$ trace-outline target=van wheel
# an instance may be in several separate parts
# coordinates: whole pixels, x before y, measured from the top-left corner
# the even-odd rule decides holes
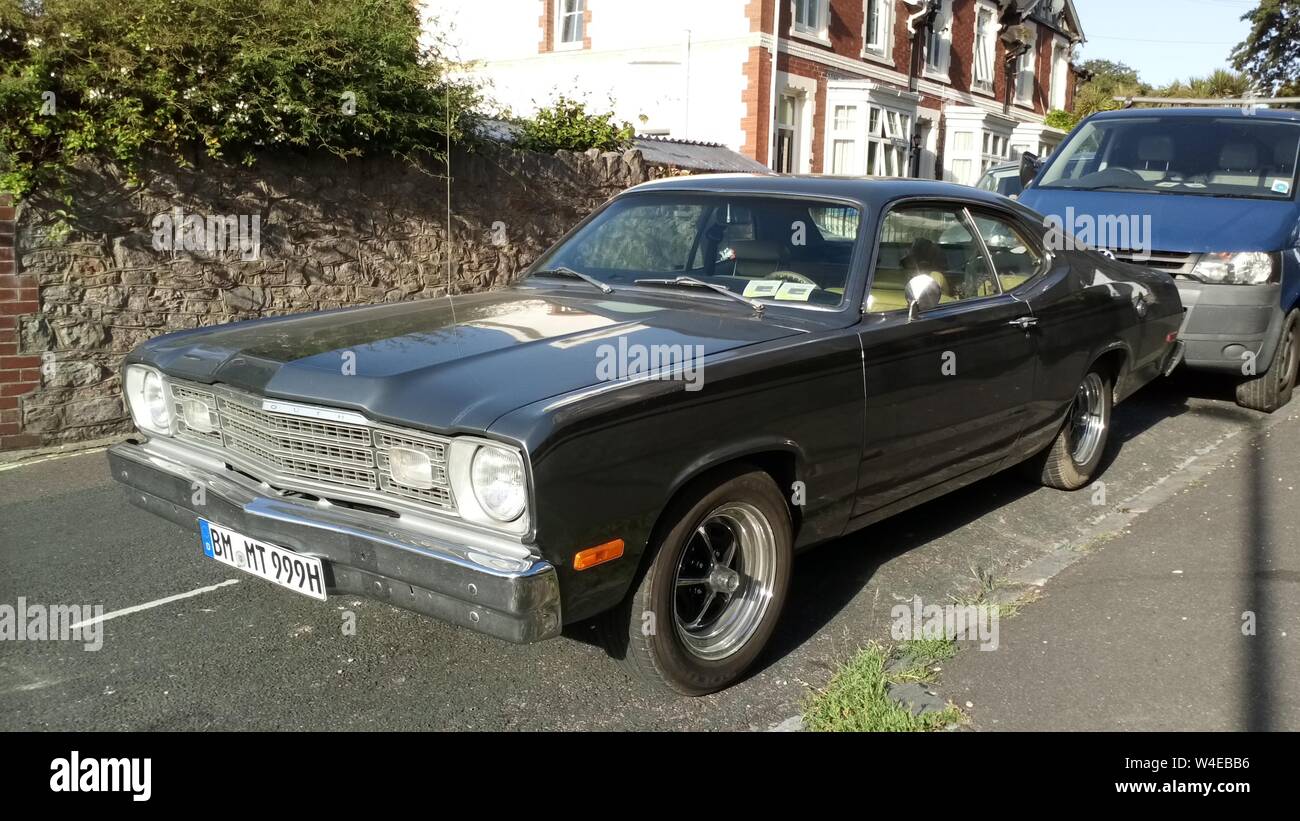
[[[1113,391],[1110,378],[1095,367],[1085,375],[1078,389],[1064,424],[1054,441],[1031,465],[1037,468],[1038,477],[1043,485],[1063,490],[1077,490],[1087,485],[1092,479],[1103,456],[1109,434],[1113,401]]]
[[[1291,310],[1283,324],[1280,339],[1267,370],[1264,374],[1240,383],[1236,389],[1236,403],[1243,407],[1268,413],[1278,410],[1291,400],[1297,377],[1297,370],[1300,365],[1300,339],[1297,335],[1297,327],[1300,310]]]
[[[787,594],[792,562],[792,536],[789,509],[777,486],[765,472],[746,470],[734,472],[706,491],[683,496],[666,514],[671,525],[651,547],[654,558],[628,600],[599,619],[598,626],[610,655],[620,659],[633,677],[695,697],[725,688],[740,678],[759,656],[775,628]]]

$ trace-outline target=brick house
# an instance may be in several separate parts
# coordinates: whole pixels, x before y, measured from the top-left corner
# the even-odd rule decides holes
[[[642,134],[720,143],[782,172],[914,176],[973,183],[986,168],[1027,150],[1042,154],[1053,150],[1065,134],[1043,124],[1048,111],[1072,107],[1077,76],[1071,60],[1084,36],[1073,0],[658,0],[654,4],[617,0],[426,0],[427,29],[442,32],[500,104],[525,114],[561,93],[586,97],[602,108],[607,102]]]

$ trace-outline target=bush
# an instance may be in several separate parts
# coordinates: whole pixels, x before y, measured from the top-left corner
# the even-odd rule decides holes
[[[478,96],[469,84],[447,78],[451,64],[434,48],[421,48],[419,14],[407,0],[0,0],[0,190],[25,195],[37,188],[61,186],[73,164],[86,157],[119,162],[132,177],[143,155],[159,150],[185,165],[194,152],[251,165],[258,151],[274,148],[327,151],[345,157],[376,153],[443,155],[449,142],[465,134]]]
[[[517,143],[521,148],[543,152],[553,152],[559,150],[583,151],[593,148],[604,150],[621,150],[629,146],[634,135],[633,126],[628,122],[617,123],[613,111],[597,114],[588,112],[585,103],[561,95],[549,106],[540,110],[533,117],[519,121],[520,128]]]
[[[1059,109],[1055,109],[1047,113],[1045,120],[1045,124],[1050,127],[1066,131],[1072,130],[1077,123],[1077,119],[1069,112]]]

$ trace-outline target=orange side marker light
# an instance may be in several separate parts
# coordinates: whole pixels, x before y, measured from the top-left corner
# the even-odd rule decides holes
[[[624,554],[624,541],[620,539],[615,539],[608,542],[580,551],[574,556],[573,565],[575,570],[582,571],[619,558]]]

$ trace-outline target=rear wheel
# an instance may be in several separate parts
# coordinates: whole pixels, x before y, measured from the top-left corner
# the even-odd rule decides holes
[[[737,470],[705,491],[701,489],[677,502],[667,514],[672,523],[653,547],[655,556],[635,590],[622,606],[602,616],[600,628],[609,652],[624,663],[634,677],[695,697],[716,691],[734,683],[758,657],[773,632],[786,596],[792,561],[791,522],[785,500],[768,474]]]
[[[1240,383],[1236,390],[1236,400],[1240,406],[1255,410],[1271,413],[1286,405],[1292,397],[1300,364],[1300,338],[1297,334],[1297,327],[1300,310],[1292,310],[1284,321],[1278,345],[1267,370],[1264,374]]]
[[[1085,375],[1078,389],[1064,424],[1054,441],[1033,464],[1043,485],[1063,490],[1076,490],[1085,486],[1091,481],[1102,459],[1109,433],[1113,403],[1113,391],[1110,377],[1095,367]]]

